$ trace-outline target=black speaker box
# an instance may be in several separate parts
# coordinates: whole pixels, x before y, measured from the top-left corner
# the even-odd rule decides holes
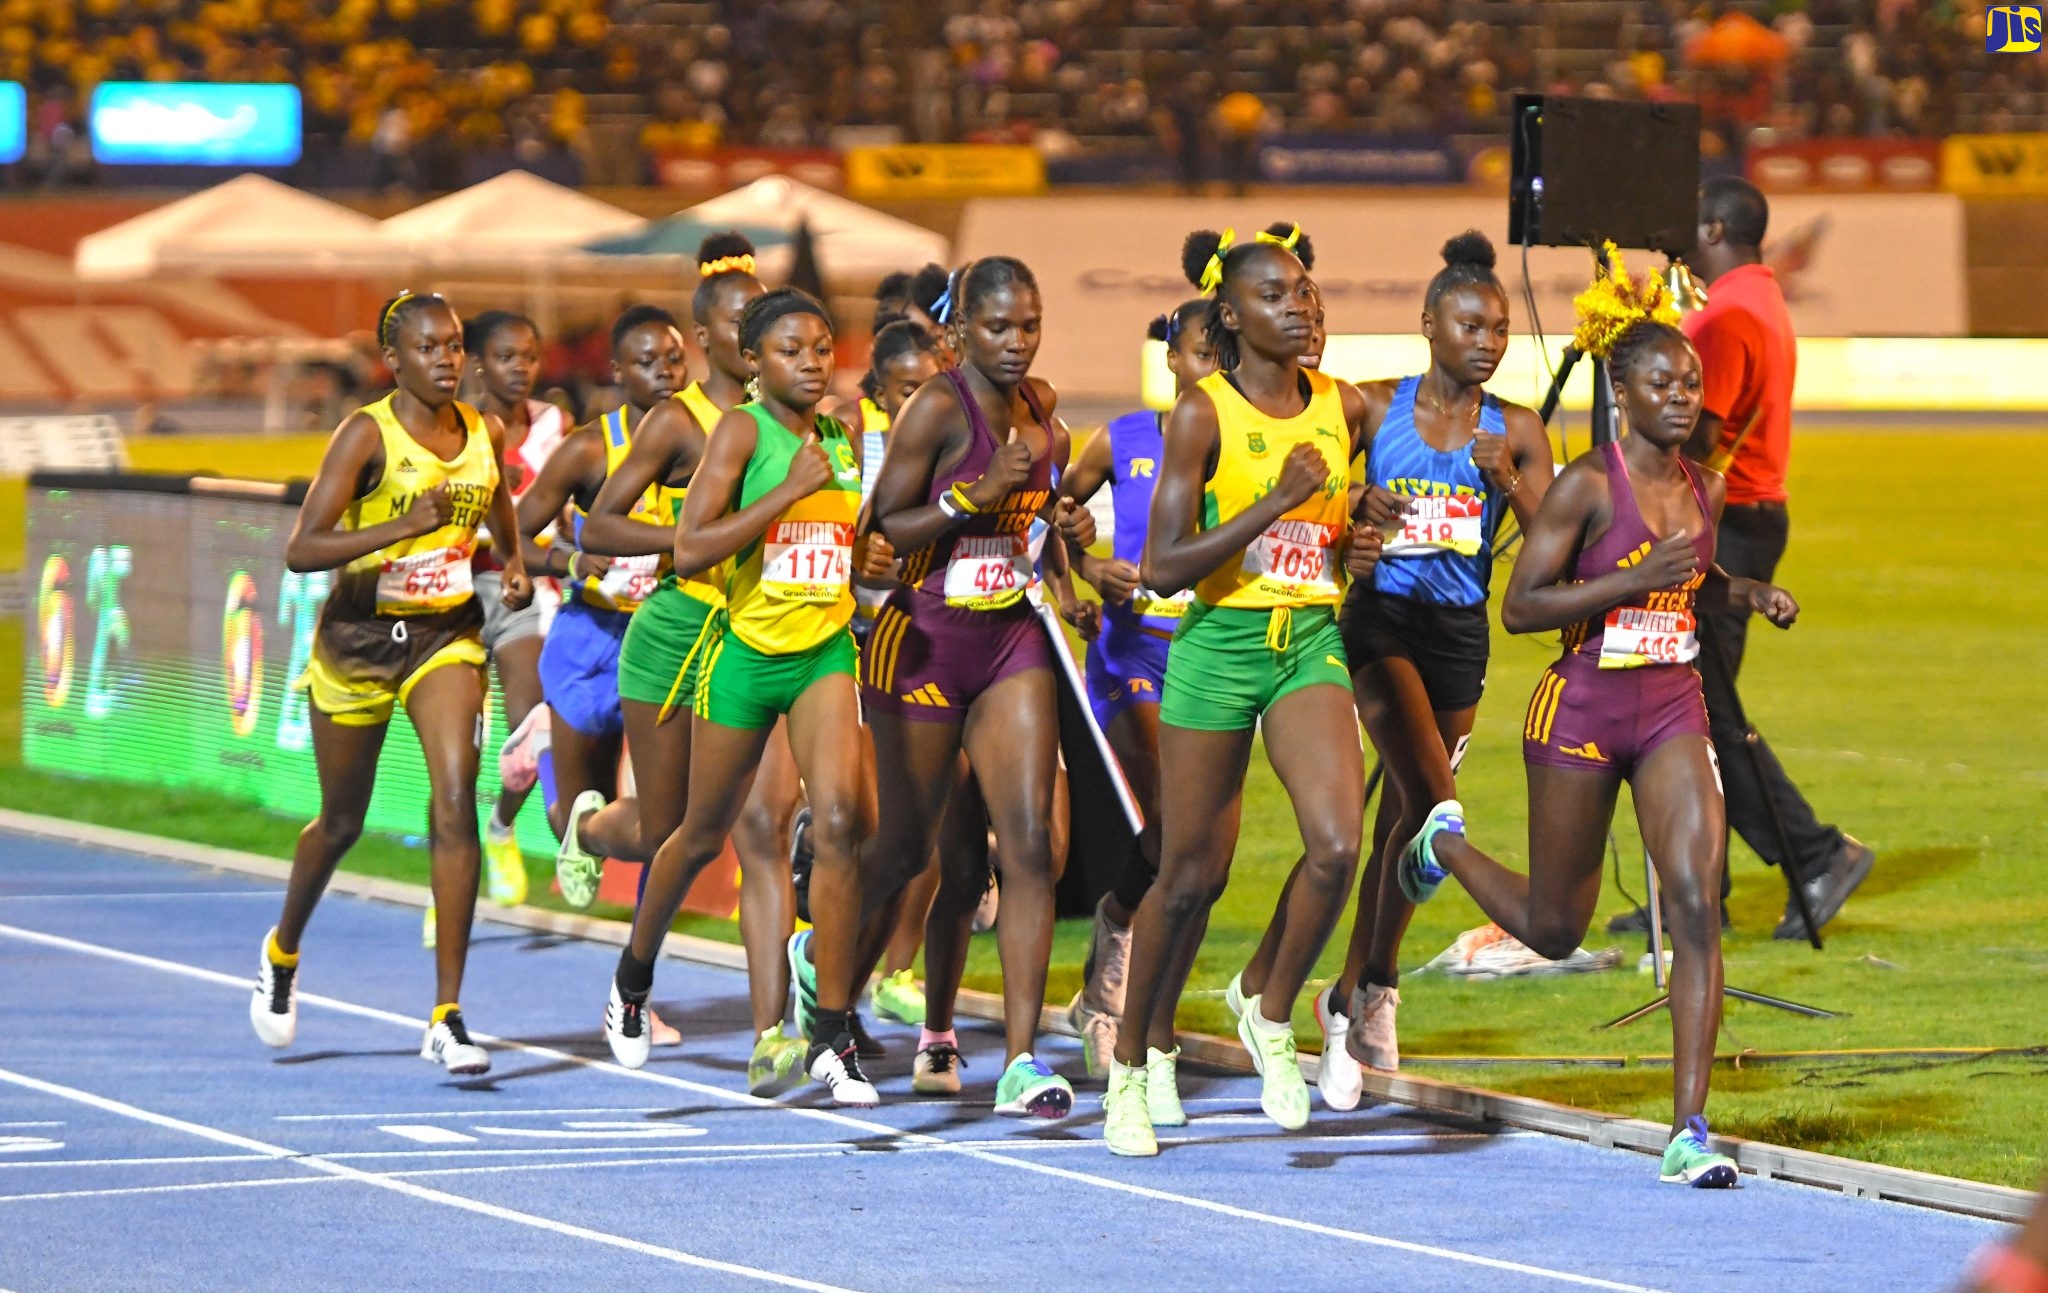
[[[1683,254],[1695,246],[1700,170],[1700,110],[1695,103],[1656,103],[1520,94],[1513,97],[1510,242],[1519,245],[1596,247],[1605,240],[1627,248]]]

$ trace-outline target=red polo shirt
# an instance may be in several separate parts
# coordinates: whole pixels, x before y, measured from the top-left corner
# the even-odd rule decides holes
[[[1708,287],[1709,304],[1683,320],[1683,327],[1701,356],[1704,410],[1724,419],[1719,448],[1724,452],[1744,427],[1748,427],[1727,470],[1727,503],[1733,505],[1785,501],[1797,343],[1786,302],[1771,268],[1747,264],[1725,273]]]

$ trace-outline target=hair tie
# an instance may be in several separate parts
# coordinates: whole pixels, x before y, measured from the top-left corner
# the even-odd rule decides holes
[[[948,274],[945,289],[932,307],[931,316],[937,323],[944,325],[950,323],[953,310],[955,284],[962,271],[956,270]]]
[[[380,345],[389,344],[388,331],[392,318],[402,304],[417,295],[410,289],[402,289],[386,307],[380,319],[377,333]]]
[[[753,254],[742,254],[723,257],[700,265],[700,275],[707,279],[725,273],[735,271],[752,275],[756,270],[756,263]]]
[[[1165,315],[1166,322],[1164,342],[1171,346],[1179,329],[1179,310],[1177,309]]]
[[[1199,290],[1206,294],[1211,294],[1219,290],[1222,282],[1224,259],[1234,244],[1234,228],[1226,228],[1220,235],[1217,248],[1212,254],[1203,270],[1198,283]]]
[[[1290,225],[1290,230],[1284,237],[1262,230],[1255,235],[1255,242],[1278,246],[1290,252],[1294,252],[1303,232],[1297,222]]]

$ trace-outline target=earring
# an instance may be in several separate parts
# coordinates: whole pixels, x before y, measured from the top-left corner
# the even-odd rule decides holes
[[[749,377],[744,386],[744,392],[749,403],[759,403],[761,398],[760,380],[758,373]]]

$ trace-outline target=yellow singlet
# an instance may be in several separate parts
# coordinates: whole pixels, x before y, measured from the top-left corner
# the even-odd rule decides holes
[[[672,567],[672,554],[657,553],[615,558],[602,577],[585,577],[579,592],[587,605],[631,614],[654,592],[665,572]],[[628,519],[651,525],[674,525],[679,516],[684,493],[659,482],[650,485],[628,510]],[[628,406],[623,405],[603,416],[600,425],[605,437],[606,475],[616,471],[630,450],[631,432],[627,425]],[[579,535],[585,514],[575,509]]]
[[[454,608],[473,597],[470,566],[480,528],[500,480],[490,437],[477,410],[459,401],[453,405],[467,433],[464,447],[452,461],[444,461],[420,444],[401,424],[391,405],[396,392],[360,410],[374,419],[381,433],[384,465],[376,487],[347,506],[341,528],[360,531],[408,513],[421,493],[446,485],[453,507],[449,522],[428,534],[400,541],[348,563],[341,574],[342,582],[374,586],[374,592],[352,602],[373,604],[376,614],[399,616],[424,615]]]
[[[1289,419],[1272,418],[1247,401],[1220,370],[1198,383],[1217,409],[1221,449],[1214,475],[1206,485],[1200,529],[1214,529],[1252,505],[1275,487],[1284,460],[1297,444],[1308,444],[1319,450],[1332,470],[1323,490],[1273,523],[1234,559],[1197,582],[1196,597],[1210,605],[1256,609],[1333,605],[1341,600],[1346,577],[1338,554],[1349,524],[1350,438],[1337,381],[1318,372],[1304,369],[1312,393],[1304,412]]]
[[[729,566],[722,565],[695,575],[677,578],[678,586],[685,593],[715,608],[725,607]],[[680,401],[698,423],[707,440],[713,433],[724,413],[703,390],[700,382],[693,382],[673,397]],[[686,488],[673,491],[678,518],[687,493]]]

